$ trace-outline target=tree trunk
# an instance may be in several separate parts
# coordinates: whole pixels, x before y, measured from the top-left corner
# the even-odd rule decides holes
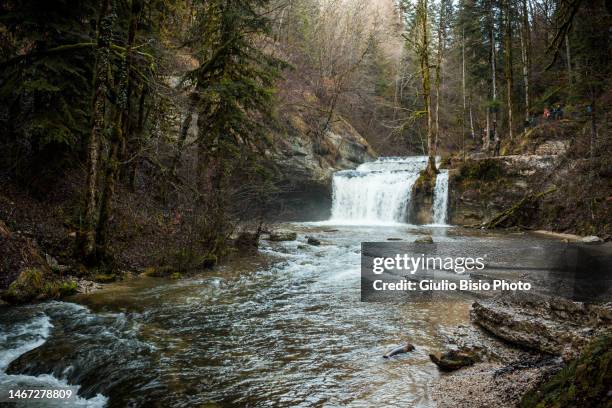
[[[176,175],[178,170],[178,166],[181,160],[182,153],[184,146],[193,117],[197,104],[197,98],[193,95],[191,95],[189,105],[185,116],[183,120],[181,128],[177,145],[177,150],[173,159],[171,167],[172,174]]]
[[[506,88],[507,98],[508,126],[508,135],[510,140],[513,140],[513,83],[512,60],[512,28],[511,13],[510,0],[506,0],[505,5],[505,12],[506,16],[505,21],[505,63]]]
[[[489,20],[490,25],[489,30],[491,53],[491,71],[492,79],[491,78],[493,108],[492,107],[493,116],[490,120],[490,133],[487,134],[488,143],[487,144],[487,151],[490,147],[490,141],[498,142],[497,131],[497,118],[498,114],[497,99],[496,76],[496,57],[497,59],[496,51],[494,29],[492,0],[490,3],[490,16]]]
[[[445,5],[443,1],[440,6],[440,11],[438,33],[438,41],[437,60],[435,74],[436,101],[435,132],[435,137],[434,144],[437,152],[440,134],[439,118],[440,102],[440,92],[442,72],[442,63],[446,37],[445,34]]]
[[[472,104],[472,99],[470,95],[468,102],[469,106],[469,116],[470,128],[471,136],[472,140],[476,140],[474,125],[473,117]]]
[[[433,135],[433,122],[431,105],[431,101],[429,55],[428,20],[428,4],[427,0],[419,0],[418,7],[418,12],[420,19],[421,36],[420,53],[420,66],[421,70],[424,105],[427,117],[427,135],[428,161],[427,172],[431,174],[436,174],[437,172],[435,161],[436,150],[435,141]]]
[[[466,77],[465,54],[465,28],[463,28],[462,33],[462,97],[463,101],[462,118],[462,139],[464,136],[464,125],[466,113]]]
[[[483,137],[483,150],[487,152],[490,148],[491,123],[490,116],[490,108],[486,108],[486,129],[485,134]]]
[[[79,257],[87,264],[95,263],[95,246],[96,236],[95,232],[98,212],[98,188],[100,145],[105,126],[105,111],[109,69],[110,65],[110,49],[112,37],[112,30],[114,19],[111,0],[103,0],[98,21],[98,26],[95,73],[93,86],[94,92],[92,100],[92,126],[87,149],[87,173],[85,197],[85,209],[81,227],[79,233],[77,249]]]
[[[109,222],[112,215],[112,206],[119,175],[119,157],[120,147],[125,145],[125,135],[129,128],[129,120],[130,116],[129,107],[129,100],[131,96],[131,89],[132,85],[130,80],[132,67],[131,49],[134,45],[137,27],[142,5],[141,0],[132,0],[126,51],[119,74],[119,79],[117,89],[117,104],[113,122],[114,126],[109,153],[108,164],[102,196],[96,234],[96,248],[98,259],[104,259],[109,255],[108,240]]]
[[[527,125],[530,121],[531,112],[530,101],[530,89],[529,78],[531,59],[531,34],[529,24],[529,18],[527,4],[527,0],[523,0],[522,5],[522,27],[520,39],[521,43],[522,68],[524,89],[525,105],[525,122]]]
[[[569,35],[567,34],[565,35],[566,53],[566,58],[568,77],[568,82],[571,86],[573,81],[572,74],[571,51],[570,48]]]

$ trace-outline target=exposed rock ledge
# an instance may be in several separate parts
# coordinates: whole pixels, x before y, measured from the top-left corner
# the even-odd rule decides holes
[[[612,327],[612,308],[608,305],[600,305],[579,303],[559,298],[552,298],[521,293],[515,295],[475,302],[472,309],[471,315],[474,322],[492,334],[514,345],[520,346],[544,353],[561,356],[566,360],[576,357],[577,353],[590,341],[603,331]]]
[[[438,408],[475,408],[495,406],[499,408],[507,408],[519,406],[525,393],[530,390],[531,395],[540,395],[538,390],[564,367],[581,367],[576,357],[585,358],[584,352],[612,332],[612,304],[592,305],[568,301],[564,299],[531,294],[515,294],[474,302],[471,314],[474,325],[460,327],[442,334],[450,349],[468,350],[478,353],[483,362],[439,378],[433,385],[432,396]],[[589,375],[604,380],[607,360],[590,362]],[[566,377],[565,382],[580,381],[576,372],[576,377]],[[567,405],[546,405],[542,407]]]
[[[469,225],[480,224],[490,219],[524,197],[532,191],[533,186],[539,186],[542,191],[550,186],[542,182],[549,179],[549,174],[556,168],[559,161],[559,156],[553,155],[532,155],[511,155],[486,158],[482,157],[473,157],[464,162],[454,160],[450,171],[449,188],[449,215],[451,223],[457,225]]]
[[[353,169],[362,163],[374,160],[377,155],[365,139],[345,120],[338,118],[331,122],[329,130],[318,136],[311,123],[307,123],[307,115],[302,112],[292,112],[287,119],[286,131],[276,135],[280,147],[274,158],[281,178],[278,182],[281,189],[279,201],[282,210],[286,210],[284,219],[291,219],[293,214],[303,219],[328,219],[331,206],[331,182],[333,173],[338,170]]]

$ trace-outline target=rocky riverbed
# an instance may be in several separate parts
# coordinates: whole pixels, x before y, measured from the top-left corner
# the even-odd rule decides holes
[[[612,333],[612,304],[595,305],[569,301],[562,298],[530,294],[505,296],[474,302],[471,311],[471,324],[457,327],[440,334],[445,340],[446,356],[465,355],[470,356],[459,370],[442,376],[434,381],[432,397],[439,408],[469,408],[533,406],[531,401],[525,401],[525,396],[528,391],[543,399],[547,398],[539,389],[546,389],[565,366],[568,372],[578,359],[591,358],[583,354],[589,345],[608,338]],[[592,369],[594,377],[609,381],[611,377],[612,367],[608,361],[596,356]],[[587,404],[596,404],[600,401],[612,401],[609,391],[597,394],[597,384],[592,384],[596,396]],[[602,405],[580,405],[581,398],[588,397],[576,395],[576,406],[593,407]],[[448,363],[441,368],[448,368]]]

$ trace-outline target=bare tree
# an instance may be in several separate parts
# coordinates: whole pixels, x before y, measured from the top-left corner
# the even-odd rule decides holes
[[[428,0],[418,0],[416,7],[416,16],[417,36],[418,40],[416,42],[421,74],[424,108],[427,119],[427,147],[428,161],[427,172],[432,175],[437,173],[435,161],[436,149],[435,141],[433,133],[433,124],[431,100],[430,69],[429,57]]]

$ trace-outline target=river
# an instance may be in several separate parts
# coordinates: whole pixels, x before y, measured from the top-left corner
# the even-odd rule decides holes
[[[371,227],[292,224],[283,226],[298,231],[298,240],[278,243],[265,242],[261,251],[270,261],[249,264],[249,259],[178,281],[155,278],[143,278],[111,285],[105,290],[94,294],[77,296],[65,302],[49,302],[0,310],[0,331],[3,340],[0,347],[0,391],[17,386],[45,385],[55,387],[70,384],[80,397],[69,404],[75,406],[175,406],[353,406],[396,405],[416,407],[431,407],[428,384],[440,374],[427,355],[439,348],[438,329],[468,322],[469,302],[393,304],[360,303],[360,245],[362,241],[383,241],[393,236],[409,242],[425,233],[432,234],[436,242],[485,240],[514,241],[512,236],[469,236],[459,229],[401,226]],[[416,345],[416,351],[388,360],[382,358],[383,353],[407,340]],[[305,244],[307,234],[324,240],[320,247]]]

